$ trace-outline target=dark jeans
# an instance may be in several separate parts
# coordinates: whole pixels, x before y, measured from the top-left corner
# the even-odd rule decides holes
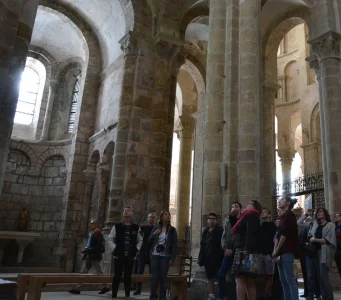
[[[124,280],[125,296],[130,298],[131,280],[134,264],[134,259],[130,257],[122,257],[120,258],[115,258],[114,261],[114,275],[112,283],[112,298],[117,298],[117,295],[122,275],[123,271],[124,273]]]
[[[226,277],[233,263],[233,255],[229,256],[231,257],[226,256],[225,255],[220,269],[218,274],[219,294],[219,299],[225,299],[227,295],[226,290]],[[227,299],[236,299],[236,289],[235,280],[234,275],[229,286],[229,298]]]
[[[323,263],[319,265],[320,269],[320,281],[321,293],[323,300],[332,300],[334,299],[333,292],[333,288],[329,278],[329,272],[330,270],[328,266],[324,263]]]
[[[339,249],[338,249],[335,254],[335,260],[337,267],[340,277],[341,277],[341,250]]]
[[[145,266],[147,263],[149,267],[149,272],[151,275],[151,267],[150,260],[150,256],[146,256],[142,254],[142,255],[139,256],[138,263],[138,267],[137,274],[144,274]],[[142,285],[142,283],[137,283],[136,286],[136,292],[141,293]]]
[[[302,254],[305,252],[301,251],[303,250],[301,247],[301,249],[300,263],[303,276],[304,282],[304,295],[307,296],[308,296],[308,281],[307,276],[306,259],[306,255]]]
[[[312,257],[306,256],[307,279],[308,285],[308,291],[307,298],[308,300],[312,300],[314,299],[314,295],[317,293],[316,288],[316,281],[320,283],[320,277],[319,262],[317,257]]]
[[[167,288],[167,278],[169,266],[170,257],[168,257],[153,255],[151,258],[151,292],[150,299],[153,300],[166,300]],[[157,295],[157,290],[160,282],[160,292],[159,299]]]
[[[298,292],[298,287],[296,281],[294,277],[294,257],[293,253],[286,253],[281,256],[281,261],[278,265],[279,276],[280,278],[283,290],[283,300],[297,300],[299,299]]]

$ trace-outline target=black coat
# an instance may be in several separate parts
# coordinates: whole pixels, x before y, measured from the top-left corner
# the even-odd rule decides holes
[[[209,244],[210,250],[210,261],[213,262],[216,267],[220,266],[222,262],[224,254],[223,250],[221,247],[221,240],[223,232],[223,228],[220,226],[216,226],[213,230],[213,235],[210,246]],[[208,254],[204,252],[207,245],[207,237],[209,233],[209,228],[206,228],[203,233],[202,236],[200,244],[200,249],[198,261],[199,266],[203,266],[204,264],[205,256]]]
[[[239,249],[246,250],[252,253],[255,253],[259,251],[257,244],[259,240],[260,234],[260,220],[258,215],[254,211],[253,213],[247,214],[240,222],[235,235],[234,245],[233,250]]]
[[[101,231],[99,230],[97,230],[93,232],[90,237],[90,247],[86,249],[86,250],[85,254],[90,256],[90,259],[93,260],[102,260],[102,255],[105,251],[105,246],[104,237]]]

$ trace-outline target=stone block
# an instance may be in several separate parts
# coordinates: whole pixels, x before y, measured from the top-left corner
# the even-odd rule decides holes
[[[41,186],[30,186],[29,193],[29,195],[36,196],[41,196],[43,193],[43,187]]]
[[[43,195],[46,196],[53,196],[54,194],[54,186],[44,186],[43,189]]]
[[[55,231],[55,223],[53,222],[44,222],[43,226],[43,230],[46,231]]]
[[[11,172],[15,170],[16,170],[17,166],[17,164],[12,162],[6,162],[6,172]]]
[[[53,185],[53,178],[45,178],[45,185]]]
[[[56,186],[54,189],[54,196],[55,196],[59,197],[64,195],[64,187],[62,186]]]
[[[32,221],[39,221],[41,216],[42,215],[38,212],[31,212],[29,216],[31,222]]]
[[[29,174],[28,173],[30,168],[25,166],[18,166],[16,170],[16,174],[23,175]]]
[[[66,179],[62,177],[56,177],[58,178],[53,178],[53,185],[61,186],[65,185],[65,183]]]
[[[31,231],[41,231],[43,228],[43,222],[39,221],[30,221],[28,224],[28,230]]]
[[[15,184],[14,182],[11,186],[10,193],[13,194],[25,195],[28,194],[29,189],[29,185],[19,184]]]
[[[45,176],[48,177],[59,177],[60,175],[60,168],[58,167],[46,167],[45,170]]]
[[[16,183],[18,180],[18,175],[6,173],[5,175],[5,179],[3,180],[10,182]]]
[[[38,185],[39,183],[39,179],[38,177],[24,176],[24,178],[23,183],[25,184],[34,185]]]
[[[45,212],[41,214],[41,221],[51,221],[53,217],[53,214],[51,213],[47,213]]]
[[[57,160],[53,160],[53,166],[58,167],[66,166],[65,165],[65,160],[63,159],[55,159]]]

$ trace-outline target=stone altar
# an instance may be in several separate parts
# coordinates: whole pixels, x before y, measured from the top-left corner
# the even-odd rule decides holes
[[[40,237],[40,233],[32,232],[7,231],[0,231],[0,263],[2,262],[4,250],[10,240],[16,240],[17,243],[19,247],[19,251],[17,259],[17,263],[21,265],[22,262],[24,251],[27,245],[31,243],[35,240]]]

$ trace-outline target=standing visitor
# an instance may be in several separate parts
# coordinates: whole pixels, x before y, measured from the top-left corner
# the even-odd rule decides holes
[[[209,299],[215,299],[214,285],[214,281],[217,277],[218,273],[223,257],[223,251],[221,247],[221,240],[223,232],[222,227],[217,225],[217,215],[214,213],[210,213],[207,220],[208,226],[203,232],[201,241],[200,246],[200,250],[198,262],[199,266],[205,266],[206,275],[208,282]]]
[[[161,213],[159,222],[153,229],[149,238],[149,241],[151,245],[151,270],[152,274],[151,281],[151,293],[150,300],[166,300],[167,284],[167,278],[169,266],[173,264],[176,257],[177,247],[177,231],[170,223],[171,216],[169,211],[165,211]],[[160,294],[158,298],[157,292],[159,283],[160,285]]]
[[[274,259],[275,265],[274,273],[273,277],[272,292],[272,299],[277,300],[282,300],[283,296],[283,292],[278,270],[277,263],[276,261],[280,259],[278,257],[275,261]],[[277,239],[278,231],[280,224],[281,218],[282,217],[278,216],[275,221],[275,223],[277,231],[273,242],[274,242],[274,244]]]
[[[123,221],[113,226],[108,238],[109,248],[113,254],[114,260],[114,275],[112,285],[112,298],[117,300],[117,295],[122,275],[124,271],[124,285],[126,298],[130,298],[131,278],[134,265],[134,261],[142,245],[143,241],[139,226],[136,224],[132,223],[133,212],[132,207],[128,206],[124,208],[123,217]]]
[[[245,300],[247,295],[247,300],[256,300],[256,292],[255,279],[253,274],[244,273],[239,271],[239,268],[242,260],[249,260],[252,256],[252,254],[258,253],[257,245],[259,240],[260,228],[260,221],[259,217],[262,209],[260,202],[256,200],[252,200],[247,206],[245,211],[242,213],[241,217],[232,229],[232,233],[235,235],[233,249],[235,254],[232,269],[233,274],[235,275],[237,288],[237,296],[238,300]]]
[[[87,274],[91,271],[98,275],[102,275],[104,274],[103,270],[102,265],[103,254],[105,251],[104,237],[99,227],[99,220],[91,220],[90,225],[89,223],[89,228],[91,232],[89,235],[87,244],[86,248],[82,251],[83,255],[82,259],[83,263],[80,274]],[[69,293],[74,294],[80,294],[80,289],[83,284],[80,283],[74,288],[68,291]],[[105,283],[99,294],[104,294],[110,291],[109,287]]]
[[[272,260],[272,255],[274,247],[274,238],[276,234],[277,230],[275,223],[271,221],[271,213],[269,209],[263,208],[261,215],[260,237],[259,244],[260,252],[262,255],[262,266],[261,270],[265,278],[265,283],[264,290],[265,288],[264,297],[266,299],[271,299],[272,295],[272,289],[273,277],[275,265],[273,258]]]
[[[144,226],[141,227],[141,233],[143,237],[143,242],[142,247],[139,253],[138,260],[138,269],[137,273],[140,274],[144,274],[145,266],[148,265],[149,267],[149,273],[151,274],[150,254],[150,250],[149,237],[155,225],[156,219],[156,214],[151,212],[148,216],[148,224]],[[133,295],[141,295],[142,283],[137,283],[136,285],[136,289]]]
[[[329,277],[329,272],[334,260],[336,247],[335,225],[331,221],[329,213],[325,208],[320,208],[316,210],[315,220],[308,233],[309,244],[307,246],[311,254],[306,257],[307,272],[308,280],[308,300],[314,300],[316,276],[320,284],[320,289],[323,300],[334,300],[332,286]]]
[[[293,207],[297,201],[296,199],[292,199],[288,196],[283,196],[279,202],[279,207],[282,214],[274,249],[273,256],[274,259],[280,258],[278,264],[279,274],[283,290],[283,300],[298,300],[298,287],[294,275],[294,260],[299,257],[299,252],[298,231],[296,217],[292,210]]]
[[[335,217],[335,230],[337,247],[335,256],[335,260],[338,270],[338,271],[341,278],[341,215],[339,212]]]
[[[237,202],[232,202],[231,212],[228,218],[225,223],[224,230],[221,241],[221,246],[224,252],[224,257],[218,274],[219,286],[219,299],[226,299],[226,277],[233,264],[233,250],[234,236],[232,232],[232,229],[237,222],[240,217],[241,213],[242,207],[241,203]],[[231,300],[236,299],[236,295],[235,280],[232,275],[231,282],[229,291],[229,295]]]

